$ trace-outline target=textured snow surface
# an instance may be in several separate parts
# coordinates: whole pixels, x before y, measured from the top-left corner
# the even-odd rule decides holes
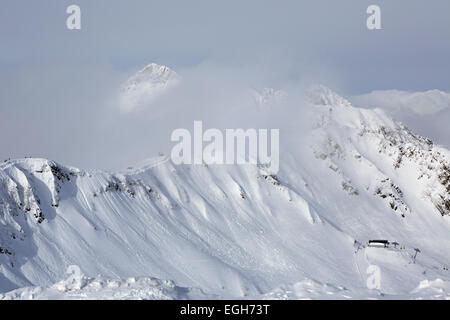
[[[277,300],[298,299],[304,300],[313,299],[329,300],[334,299],[344,300],[349,299],[371,299],[375,300],[394,299],[412,299],[419,300],[424,299],[428,300],[433,299],[446,300],[450,300],[450,282],[440,279],[430,280],[424,280],[413,290],[408,294],[397,295],[395,294],[386,294],[378,290],[360,289],[348,289],[344,287],[328,284],[324,284],[307,279],[290,286],[286,286],[272,291],[264,295],[263,299]]]
[[[123,172],[87,171],[64,166],[48,159],[18,159],[0,163],[0,291],[3,298],[119,298],[123,299],[208,298],[413,298],[448,298],[450,274],[450,191],[449,151],[392,120],[380,109],[360,109],[325,87],[316,86],[306,92],[310,128],[296,128],[280,133],[288,148],[282,153],[278,175],[269,175],[264,167],[253,165],[208,166],[204,165],[175,165],[166,157],[146,160],[139,166]],[[82,286],[68,289],[66,270],[69,265],[78,265],[85,275]],[[380,270],[380,290],[367,290],[367,268],[375,264]],[[148,70],[150,80],[143,81],[143,87],[153,83],[153,74],[169,80],[171,72],[154,64]],[[286,94],[271,90],[263,90],[264,110],[273,107],[265,102],[275,97],[280,109]],[[385,239],[399,244],[383,248],[367,247],[370,239]],[[140,82],[132,80],[129,88],[131,92],[140,86]],[[148,76],[145,68],[137,78]]]
[[[217,295],[207,294],[197,288],[177,287],[173,281],[162,281],[158,279],[142,277],[138,278],[129,278],[125,280],[113,280],[100,278],[83,278],[79,286],[75,286],[65,279],[49,287],[25,287],[0,295],[0,300],[61,300],[94,300],[98,299],[105,300],[111,299],[134,300],[171,300],[200,299],[213,300],[223,298]],[[426,299],[440,299],[450,300],[450,281],[445,281],[441,279],[429,280],[424,280],[413,290],[409,294],[399,295],[385,294],[378,290],[360,289],[348,289],[344,287],[330,284],[324,284],[310,279],[306,279],[291,285],[286,285],[262,295],[244,297],[246,299],[275,300],[304,300],[317,299],[326,300],[337,299],[341,300],[358,299],[370,299],[374,300],[393,299],[413,299],[417,300]],[[238,299],[242,297],[232,297]]]
[[[213,299],[214,295],[207,295],[198,289],[185,288],[176,286],[172,281],[163,281],[153,278],[142,277],[138,278],[131,277],[125,280],[113,280],[101,278],[83,278],[79,286],[74,286],[71,281],[63,280],[49,287],[28,287],[15,290],[4,294],[0,294],[0,300],[13,300],[20,299],[24,300],[43,299],[49,299],[53,300],[64,299],[69,299],[78,300],[87,299],[91,300],[96,299],[149,300],[198,299]]]

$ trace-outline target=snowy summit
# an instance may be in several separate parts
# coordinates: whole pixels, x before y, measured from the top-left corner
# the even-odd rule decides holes
[[[181,79],[179,75],[168,67],[154,63],[151,63],[139,71],[127,80],[121,88],[119,95],[119,106],[122,112],[129,112],[144,104],[149,104],[155,101],[160,96],[166,92],[169,88],[177,84]]]

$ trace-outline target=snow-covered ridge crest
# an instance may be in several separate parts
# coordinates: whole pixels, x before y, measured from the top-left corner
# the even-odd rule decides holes
[[[127,80],[121,88],[119,95],[119,106],[122,112],[130,112],[142,104],[150,104],[167,91],[171,87],[176,85],[181,79],[179,75],[168,67],[163,65],[159,65],[155,63],[151,63],[139,71]]]
[[[307,91],[307,96],[311,99],[311,103],[319,106],[328,106],[328,109],[319,108],[316,132],[320,138],[311,145],[317,157],[326,161],[332,169],[343,176],[343,188],[348,190],[352,195],[358,191],[351,185],[349,177],[358,165],[353,164],[345,175],[339,162],[353,153],[356,159],[365,159],[362,163],[369,162],[369,167],[379,167],[378,172],[372,172],[372,179],[379,181],[374,193],[385,199],[388,192],[389,205],[396,211],[409,210],[397,194],[399,189],[392,180],[398,180],[398,171],[414,173],[413,177],[418,180],[427,179],[422,183],[417,183],[412,179],[408,188],[417,192],[415,197],[426,198],[442,216],[450,216],[450,154],[448,150],[434,145],[432,141],[413,132],[403,124],[388,117],[384,111],[380,109],[371,110],[353,107],[351,103],[324,86],[316,86]],[[379,161],[391,164],[395,171],[387,176],[384,165],[380,165]],[[384,156],[382,160],[369,155],[367,151],[372,148]],[[389,191],[385,191],[386,184],[390,184]],[[369,149],[367,143],[373,144]],[[412,178],[405,174],[405,178]],[[418,186],[412,188],[413,183]]]
[[[377,90],[369,93],[353,97],[352,100],[357,104],[366,107],[382,107],[390,111],[396,115],[402,112],[412,112],[418,115],[425,115],[437,113],[450,108],[450,93],[445,92],[438,90],[432,90],[421,92],[410,92],[398,90]]]
[[[321,85],[314,85],[306,90],[306,95],[311,103],[315,105],[332,105],[349,106],[352,104],[348,100],[342,97],[330,89],[325,86]]]
[[[350,98],[353,104],[359,107],[376,109],[382,109],[390,116],[401,121],[417,132],[432,138],[435,143],[445,146],[448,150],[450,147],[450,127],[448,124],[450,117],[450,93],[439,90],[431,90],[420,92],[415,92],[396,90],[379,90],[356,96]]]

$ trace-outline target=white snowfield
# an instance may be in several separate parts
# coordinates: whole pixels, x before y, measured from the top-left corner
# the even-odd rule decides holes
[[[450,292],[450,163],[450,152],[393,121],[381,110],[355,108],[346,100],[326,88],[319,86],[308,91],[311,129],[298,131],[296,127],[279,135],[288,142],[280,160],[280,171],[275,175],[269,174],[264,167],[253,165],[174,165],[167,157],[147,161],[142,167],[119,173],[88,171],[67,167],[50,160],[30,158],[6,161],[0,165],[0,290],[2,299],[222,299],[226,298],[289,299],[448,299]],[[66,269],[73,264],[79,266],[85,275],[81,284],[75,287],[67,281]],[[379,289],[367,288],[369,265],[379,268]],[[384,239],[392,243],[387,247],[368,247],[368,240]]]

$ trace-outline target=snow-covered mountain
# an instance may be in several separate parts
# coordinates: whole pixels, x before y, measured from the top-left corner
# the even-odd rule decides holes
[[[450,146],[450,126],[447,125],[450,118],[450,93],[445,92],[438,90],[432,90],[421,92],[411,92],[396,90],[382,90],[380,91],[374,91],[370,93],[352,97],[351,100],[355,105],[370,108],[380,108],[386,111],[388,115],[404,123],[413,130],[423,135],[427,135],[437,143],[449,148]]]
[[[36,296],[48,297],[65,290],[53,284],[65,278],[67,266],[78,265],[86,276],[112,280],[86,280],[83,288],[95,297],[106,297],[109,282],[113,286],[140,287],[144,298],[180,298],[179,292],[193,292],[182,297],[242,298],[247,297],[270,298],[324,297],[330,292],[341,298],[348,296],[356,298],[377,297],[380,291],[389,296],[408,297],[427,297],[443,287],[448,292],[450,256],[450,152],[389,118],[382,110],[355,108],[350,102],[324,87],[316,86],[307,92],[306,106],[312,115],[310,129],[299,134],[296,127],[279,133],[288,140],[290,152],[283,153],[278,174],[269,174],[262,165],[176,165],[164,156],[148,162],[153,164],[116,173],[80,170],[48,160],[31,158],[6,161],[0,165],[0,291],[5,292],[22,287],[32,286],[0,297],[7,298]],[[172,73],[163,67],[152,66],[148,78],[145,69],[130,81],[129,92],[138,92],[153,88],[154,71],[168,80]],[[367,268],[374,264],[380,269],[381,291],[367,290]],[[386,248],[367,247],[371,239],[385,239],[394,244]],[[167,291],[164,280],[171,280],[169,288],[191,288]]]
[[[370,93],[353,97],[352,100],[356,103],[368,107],[381,107],[394,112],[412,112],[418,115],[425,115],[439,112],[450,108],[450,94],[439,90],[431,90],[423,92],[412,92],[397,90],[377,90]]]
[[[119,106],[122,112],[129,112],[138,107],[144,103],[150,103],[169,90],[170,87],[174,86],[179,82],[180,78],[178,74],[166,66],[151,63],[138,72],[127,80],[120,89],[119,98]]]

